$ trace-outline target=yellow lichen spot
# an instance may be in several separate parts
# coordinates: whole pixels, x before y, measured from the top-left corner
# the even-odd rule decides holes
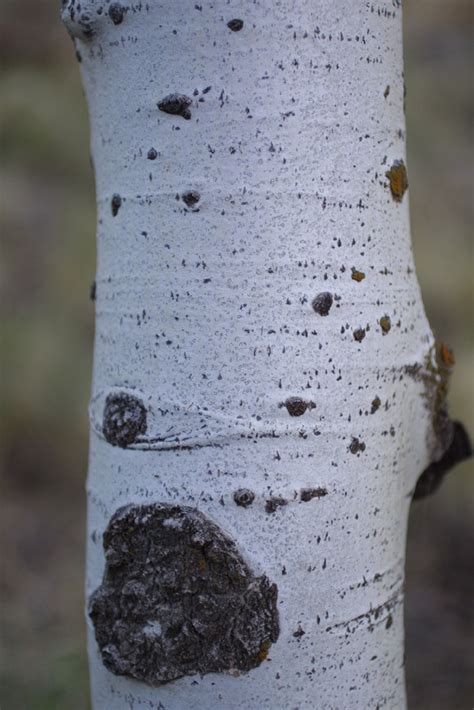
[[[360,282],[365,279],[365,273],[356,269],[353,267],[351,271],[351,278],[356,281]]]
[[[270,646],[271,646],[270,642],[267,641],[262,644],[259,653],[257,657],[260,663],[267,659],[269,652]]]
[[[455,363],[455,357],[453,352],[451,348],[447,344],[442,341],[438,341],[438,349],[439,357],[443,365],[447,367],[452,367]]]
[[[387,315],[383,315],[385,316],[381,317],[379,322],[383,334],[385,334],[389,332],[391,328],[391,320],[389,316]]]
[[[386,173],[386,177],[388,178],[391,192],[393,199],[398,202],[402,201],[405,192],[408,187],[408,183],[406,167],[403,160],[395,160],[391,167]]]

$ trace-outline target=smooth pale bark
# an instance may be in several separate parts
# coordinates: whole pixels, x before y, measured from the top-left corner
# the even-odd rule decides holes
[[[433,457],[433,425],[426,391],[433,340],[422,305],[410,247],[408,194],[393,194],[386,172],[405,157],[401,15],[400,2],[386,0],[174,1],[123,3],[123,10],[98,0],[68,1],[62,16],[75,39],[90,109],[98,210],[97,312],[89,480],[88,596],[101,585],[105,565],[102,535],[116,509],[131,503],[169,503],[197,508],[233,541],[251,570],[277,584],[280,633],[259,666],[247,672],[190,675],[157,687],[111,673],[104,667],[90,623],[90,653],[94,709],[163,708],[167,710],[289,708],[404,708],[403,629],[403,577],[407,516],[416,479]],[[120,390],[140,398],[147,411],[147,431],[124,449],[104,438],[103,412],[107,396]],[[190,118],[163,112],[157,105],[174,92],[191,98]],[[256,496],[247,508],[235,504],[234,492],[245,487]],[[330,293],[333,300],[326,316],[323,298],[311,305],[320,293]],[[233,18],[244,21],[240,31],[227,27]],[[304,489],[325,489],[307,501]],[[290,397],[309,403],[302,416],[297,404]],[[267,505],[274,498],[284,499],[286,505]]]

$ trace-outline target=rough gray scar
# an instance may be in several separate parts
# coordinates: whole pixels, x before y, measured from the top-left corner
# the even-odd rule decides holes
[[[127,676],[157,686],[187,675],[232,671],[246,672],[260,665],[265,659],[271,644],[278,640],[279,626],[277,603],[277,587],[264,575],[256,577],[242,558],[234,543],[215,524],[196,509],[157,503],[149,505],[130,505],[120,509],[113,515],[103,536],[106,566],[102,583],[89,599],[89,612],[104,665],[114,674]]]

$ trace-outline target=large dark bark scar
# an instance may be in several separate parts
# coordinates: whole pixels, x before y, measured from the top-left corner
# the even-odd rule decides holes
[[[271,644],[277,640],[279,633],[277,602],[277,587],[264,575],[256,577],[242,558],[236,546],[217,525],[194,508],[163,504],[125,506],[113,515],[103,536],[106,566],[102,583],[89,600],[89,612],[104,665],[114,674],[127,676],[157,687],[183,676],[216,672],[246,672],[259,666],[266,657]]]
[[[458,463],[472,456],[472,448],[469,436],[464,427],[460,422],[456,421],[452,423],[452,438],[450,444],[440,459],[431,463],[423,472],[418,479],[413,496],[413,500],[419,500],[435,492],[441,484],[446,474]]]

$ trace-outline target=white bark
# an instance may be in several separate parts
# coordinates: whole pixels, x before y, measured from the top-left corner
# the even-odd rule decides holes
[[[421,377],[411,376],[417,363],[424,373],[433,341],[420,298],[410,247],[408,193],[395,200],[386,173],[405,159],[401,11],[396,0],[297,0],[124,2],[122,16],[102,0],[67,1],[62,15],[76,40],[90,109],[98,210],[97,314],[89,480],[88,596],[101,585],[105,564],[102,535],[115,511],[128,503],[170,503],[197,508],[233,541],[250,569],[277,584],[280,631],[265,660],[249,672],[188,675],[158,687],[109,672],[103,665],[90,620],[90,656],[94,709],[161,708],[168,710],[290,708],[404,708],[403,629],[403,573],[407,515],[416,479],[432,458],[432,423]],[[141,398],[147,412],[147,430],[126,448],[111,445],[103,435],[105,398],[118,390]],[[158,103],[174,92],[191,98],[190,119],[160,111]],[[311,305],[319,293],[330,293],[334,299],[326,317]],[[291,416],[284,402],[295,396],[310,404],[302,416]],[[234,492],[243,488],[253,491],[256,499],[247,508],[234,504]],[[266,501],[282,497],[287,503],[267,513]],[[309,501],[302,500],[303,489],[325,489]],[[200,200],[187,206],[182,194],[197,191]],[[241,18],[244,27],[233,32],[226,23]],[[362,340],[353,337],[359,328],[366,332]]]

